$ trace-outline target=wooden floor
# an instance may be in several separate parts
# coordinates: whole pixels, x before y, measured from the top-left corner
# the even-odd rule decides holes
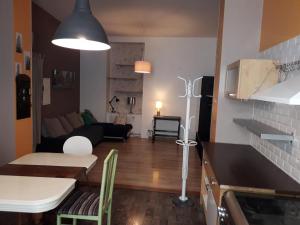
[[[158,140],[154,143],[147,139],[131,138],[126,142],[104,142],[98,145],[94,150],[94,152],[99,158],[96,165],[89,174],[89,181],[99,183],[101,177],[103,161],[110,149],[114,148],[119,150],[119,155],[117,167],[116,184],[117,187],[122,187],[146,190],[154,190],[170,192],[179,192],[181,189],[181,179],[182,157],[182,147],[175,144],[174,140],[168,140],[166,139]],[[200,193],[200,189],[201,169],[200,160],[195,148],[191,148],[189,160],[189,171],[188,184],[187,188],[189,192]]]
[[[173,140],[159,140],[153,144],[149,139],[130,138],[127,143],[119,142],[103,142],[94,149],[94,152],[99,158],[96,165],[89,173],[89,182],[98,184],[95,186],[88,186],[89,190],[99,191],[99,185],[102,173],[103,160],[111,149],[114,148],[119,150],[119,156],[118,160],[116,182],[113,199],[112,225],[192,225],[196,224],[201,225],[205,225],[203,213],[200,206],[199,199],[201,171],[200,160],[198,154],[194,148],[191,148],[189,160],[189,167],[188,190],[196,195],[188,194],[194,203],[193,207],[176,208],[172,201],[174,198],[178,198],[179,194],[169,192],[180,192],[181,188],[181,176],[182,148],[177,146]],[[16,225],[20,214],[0,212],[0,225]],[[44,214],[42,225],[56,224],[56,209]],[[32,223],[30,214],[22,215],[22,225],[28,225]],[[96,223],[88,223],[80,222],[79,225],[88,225]],[[170,193],[161,193],[162,191]]]
[[[115,189],[113,197],[112,218],[112,225],[205,225],[204,215],[199,203],[199,198],[196,196],[190,196],[193,203],[193,207],[176,207],[171,201],[178,196],[176,194],[134,190],[124,189]],[[6,213],[0,212],[0,225],[14,225],[18,224],[25,225],[33,225],[31,214],[23,214],[21,223],[16,222],[21,215],[14,213]],[[52,211],[45,213],[41,224],[44,225],[56,225],[56,216],[57,210],[52,210]],[[96,222],[87,222],[79,221],[78,225],[96,225]],[[95,188],[88,188],[89,191],[100,191]],[[64,221],[65,223],[69,221]]]

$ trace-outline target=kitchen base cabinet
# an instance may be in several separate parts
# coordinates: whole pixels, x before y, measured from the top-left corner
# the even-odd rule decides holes
[[[277,167],[252,147],[248,145],[244,145],[213,143],[203,143],[203,156],[200,200],[203,206],[206,222],[207,225],[215,225],[224,224],[219,217],[219,215],[224,216],[221,206],[222,198],[226,192],[231,191],[245,193],[251,193],[273,195],[295,195],[300,196],[300,185]],[[260,171],[258,173],[254,171]]]
[[[220,187],[217,182],[206,158],[207,158],[204,153],[204,155],[202,167],[201,190],[201,200],[203,207],[207,225],[216,225],[218,220],[218,207],[220,203]]]

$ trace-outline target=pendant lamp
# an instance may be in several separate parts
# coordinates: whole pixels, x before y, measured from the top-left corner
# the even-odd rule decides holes
[[[89,0],[76,0],[75,6],[73,11],[71,15],[66,18],[60,25],[57,30],[52,41],[53,44],[62,47],[81,50],[99,51],[103,50],[107,50],[111,48],[108,43],[108,39],[106,34],[102,26],[99,22],[93,15],[90,7]]]
[[[135,61],[135,72],[138,73],[151,73],[151,63],[147,61]]]

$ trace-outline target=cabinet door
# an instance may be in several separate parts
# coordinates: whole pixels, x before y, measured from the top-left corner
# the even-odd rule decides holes
[[[206,223],[208,225],[216,225],[217,223],[217,218],[218,214],[217,209],[217,205],[213,195],[213,192],[211,188],[209,188],[208,191],[207,206]]]

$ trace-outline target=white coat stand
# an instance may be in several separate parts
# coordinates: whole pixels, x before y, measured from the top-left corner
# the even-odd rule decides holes
[[[173,200],[174,204],[177,206],[192,205],[192,203],[191,203],[186,195],[186,185],[188,175],[189,153],[189,147],[197,145],[197,141],[189,140],[189,133],[191,121],[194,117],[195,116],[190,116],[190,101],[192,97],[200,98],[202,96],[195,93],[195,86],[197,82],[198,81],[202,79],[204,77],[200,77],[196,79],[192,82],[191,80],[187,80],[181,77],[177,77],[185,82],[185,93],[183,96],[179,96],[179,97],[188,99],[187,100],[186,107],[186,111],[185,126],[181,124],[181,128],[183,129],[183,140],[178,140],[175,142],[179,145],[183,146],[183,150],[182,171],[182,188],[181,195],[180,197]]]

